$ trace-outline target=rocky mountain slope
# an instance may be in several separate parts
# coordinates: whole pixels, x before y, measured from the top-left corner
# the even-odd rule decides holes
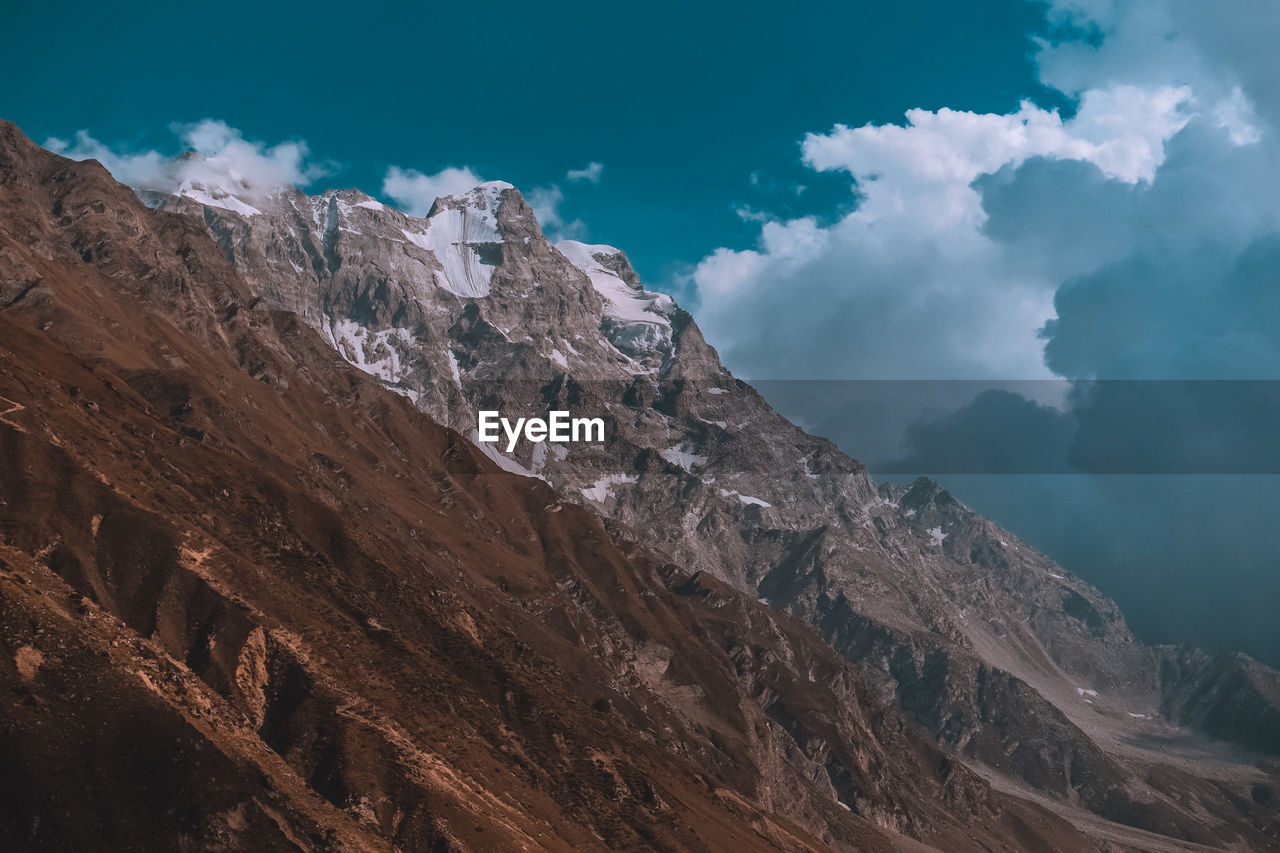
[[[859,464],[788,423],[723,368],[687,313],[641,287],[622,253],[606,247],[548,243],[517,190],[487,184],[415,220],[355,192],[247,197],[204,186],[143,205],[94,163],[75,164],[40,150],[7,125],[0,127],[0,465],[0,616],[9,699],[0,714],[7,778],[0,835],[11,849],[906,849],[1266,849],[1277,846],[1276,765],[1187,729],[1274,751],[1275,674],[1248,660],[1220,660],[1137,644],[1107,600],[924,480],[907,489],[877,488]],[[552,406],[607,417],[604,444],[523,446],[511,455],[474,442],[477,409],[540,415]]]
[[[1225,665],[1218,661],[1186,666],[1187,653],[1136,643],[1114,603],[924,480],[907,489],[878,489],[860,464],[778,416],[750,387],[729,375],[686,312],[642,287],[622,252],[611,247],[547,241],[517,190],[496,182],[438,202],[426,219],[413,219],[352,190],[310,197],[288,190],[256,200],[257,214],[179,196],[156,201],[201,218],[252,287],[274,304],[310,319],[348,360],[406,396],[439,421],[473,433],[478,409],[530,416],[557,407],[608,415],[610,438],[604,447],[526,444],[510,455],[484,447],[504,469],[542,478],[559,491],[647,535],[671,557],[808,622],[938,740],[1000,777],[1085,807],[1099,816],[1190,840],[1205,837],[1198,820],[1187,818],[1189,796],[1210,816],[1229,808],[1216,784],[1153,785],[1162,749],[1135,761],[1115,744],[1188,739],[1184,725],[1249,747],[1275,750],[1277,675],[1250,661],[1249,677],[1196,687]],[[1205,711],[1205,692],[1222,693]]]

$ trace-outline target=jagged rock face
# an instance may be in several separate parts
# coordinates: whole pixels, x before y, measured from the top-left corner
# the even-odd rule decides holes
[[[1242,654],[1225,654],[1212,657],[1192,648],[1182,648],[1165,655],[1162,661],[1162,681],[1167,685],[1161,709],[1164,715],[1221,739],[1241,744],[1273,756],[1280,755],[1280,674]]]
[[[689,315],[664,296],[645,291],[621,250],[572,242],[550,246],[516,189],[492,183],[463,196],[439,200],[425,220],[412,219],[349,190],[312,198],[284,191],[254,216],[204,204],[195,211],[251,283],[274,281],[275,257],[292,257],[286,294],[261,285],[257,292],[315,324],[349,361],[411,399],[424,411],[476,439],[476,411],[495,408],[513,417],[559,408],[608,418],[608,440],[603,446],[524,444],[510,454],[482,444],[482,449],[508,471],[542,478],[562,493],[639,531],[676,560],[808,621],[944,744],[997,772],[1119,820],[1176,835],[1195,834],[1169,815],[1182,807],[1113,749],[1114,741],[1169,736],[1174,724],[1205,720],[1191,711],[1159,716],[1177,685],[1162,678],[1161,662],[1172,653],[1135,642],[1113,602],[924,480],[908,488],[877,488],[862,465],[786,421],[723,367]],[[1215,737],[1239,732],[1239,726],[1210,727]],[[191,200],[169,199],[163,206],[192,208]]]

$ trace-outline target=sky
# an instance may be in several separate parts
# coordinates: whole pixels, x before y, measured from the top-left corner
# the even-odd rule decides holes
[[[437,194],[500,178],[521,187],[549,234],[622,247],[649,286],[678,296],[737,375],[769,383],[768,397],[785,412],[886,472],[919,468],[1115,597],[1145,638],[1248,651],[1280,665],[1280,625],[1268,603],[1280,600],[1280,556],[1271,539],[1280,478],[1208,463],[1186,465],[1186,449],[1268,447],[1275,423],[1246,380],[1280,380],[1280,88],[1273,51],[1280,38],[1280,5],[1268,0],[1078,0],[807,4],[427,4],[229,3],[178,16],[171,5],[9,2],[7,51],[0,58],[0,113],[41,143],[75,157],[96,156],[126,183],[163,189],[197,168],[236,175],[260,186],[357,187],[411,212],[423,213]],[[797,383],[944,380],[947,390],[912,409],[895,403],[893,425],[871,424],[858,386]],[[1202,392],[1168,379],[1227,384]],[[198,162],[173,159],[188,148],[206,156]]]
[[[799,143],[804,134],[842,122],[895,122],[910,105],[1007,111],[1037,85],[1026,35],[1043,25],[1042,9],[1023,0],[978,0],[972,3],[827,4],[796,8],[774,3],[648,3],[640,5],[577,3],[360,3],[219,3],[216,9],[179,15],[172,3],[140,1],[126,4],[6,0],[8,43],[0,62],[0,113],[36,140],[67,139],[82,130],[119,152],[176,152],[183,146],[169,126],[217,119],[262,144],[305,141],[313,162],[333,167],[311,187],[354,186],[380,196],[389,167],[432,175],[451,167],[523,188],[560,187],[564,220],[586,222],[585,238],[626,248],[643,277],[657,286],[716,247],[749,248],[757,240],[758,224],[739,217],[738,208],[830,217],[849,204],[849,180],[804,168]],[[599,182],[565,176],[601,163]]]

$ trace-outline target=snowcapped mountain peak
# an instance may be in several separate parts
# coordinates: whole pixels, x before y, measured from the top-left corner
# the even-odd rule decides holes
[[[444,275],[438,279],[441,286],[462,297],[479,297],[489,293],[492,274],[501,255],[500,246],[504,239],[503,229],[499,223],[500,212],[509,199],[524,208],[523,200],[513,186],[504,182],[489,182],[475,187],[465,193],[437,198],[425,220],[416,220],[413,224],[425,226],[425,232],[411,227],[403,230],[405,237],[411,242],[432,252],[444,269]]]
[[[224,187],[213,184],[207,185],[203,183],[187,181],[183,183],[178,190],[177,194],[207,206],[220,208],[234,212],[246,217],[260,215],[262,211],[237,195],[229,191]]]
[[[501,254],[497,250],[504,243],[528,244],[532,241],[545,239],[533,212],[517,189],[507,182],[492,181],[475,186],[467,192],[437,197],[424,222],[428,234],[435,232],[437,238],[444,240],[450,245],[466,244],[483,254],[488,246],[488,265],[496,262],[491,259]],[[474,289],[468,284],[459,295],[478,296],[488,292],[486,288]]]
[[[519,193],[512,184],[501,181],[490,181],[478,185],[465,192],[438,197],[427,215],[428,220],[442,210],[453,209],[471,209],[482,211],[495,218],[505,193],[509,192]]]
[[[556,244],[556,249],[589,278],[594,288],[604,300],[604,314],[616,331],[622,333],[624,346],[615,341],[623,351],[636,350],[662,349],[670,344],[671,319],[676,307],[674,301],[666,295],[644,290],[625,253],[612,246],[587,244],[566,239]]]

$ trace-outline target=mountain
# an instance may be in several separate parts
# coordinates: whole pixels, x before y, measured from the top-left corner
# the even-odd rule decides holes
[[[548,240],[517,189],[497,182],[439,201],[425,219],[411,218],[355,191],[250,193],[196,185],[142,202],[95,163],[73,163],[41,150],[8,125],[0,126],[0,441],[0,633],[10,701],[0,711],[0,747],[7,769],[0,833],[8,849],[689,850],[1277,849],[1276,674],[1255,662],[1139,644],[1111,602],[928,482],[877,488],[860,464],[789,423],[724,368],[688,313],[641,285],[622,251]],[[606,417],[607,439],[599,444],[524,444],[509,453],[477,440],[477,411],[497,408],[510,417],[563,409]]]

